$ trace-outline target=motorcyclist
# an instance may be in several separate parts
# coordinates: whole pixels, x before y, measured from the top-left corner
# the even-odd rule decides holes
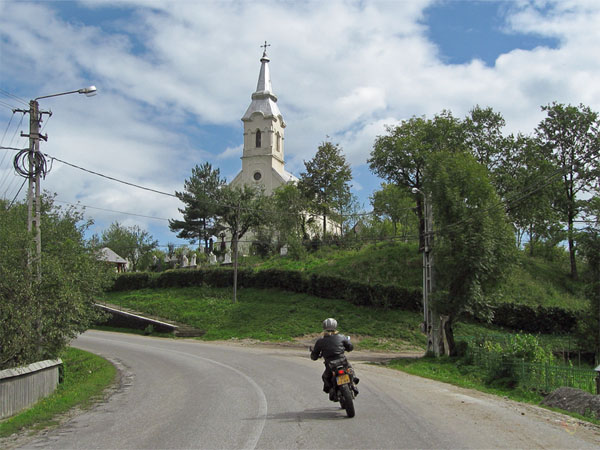
[[[325,369],[322,375],[322,379],[324,383],[323,391],[329,394],[330,400],[335,401],[335,390],[331,383],[331,370],[329,367],[329,362],[343,356],[346,351],[350,352],[354,349],[349,337],[339,333],[337,330],[337,321],[333,318],[327,318],[322,324],[324,332],[323,336],[316,342],[314,348],[311,347],[311,352],[310,356],[312,360],[316,360],[323,356],[324,359]],[[354,377],[353,381],[356,385],[360,379]],[[355,387],[355,394],[358,394],[358,390]],[[348,363],[349,367],[353,366]]]

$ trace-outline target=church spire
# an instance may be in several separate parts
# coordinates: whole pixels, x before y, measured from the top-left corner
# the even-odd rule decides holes
[[[256,91],[255,93],[272,93],[272,89],[270,76],[269,65],[270,60],[267,55],[266,48],[271,45],[266,43],[260,46],[264,49],[262,57],[260,60],[261,62],[261,67],[258,81]]]
[[[263,54],[260,60],[261,64],[256,91],[251,95],[252,101],[241,120],[245,122],[250,120],[251,116],[256,113],[262,114],[264,118],[272,118],[279,119],[285,128],[285,123],[277,105],[277,98],[273,92],[271,81],[269,66],[270,59],[267,55],[266,48],[271,45],[266,43],[260,46],[264,49]]]

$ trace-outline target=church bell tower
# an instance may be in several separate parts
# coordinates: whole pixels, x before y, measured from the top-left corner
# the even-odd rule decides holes
[[[270,195],[278,186],[296,178],[284,170],[284,130],[286,125],[277,105],[277,98],[273,92],[271,82],[269,67],[270,60],[267,55],[266,49],[268,45],[265,41],[263,54],[260,60],[261,66],[256,90],[251,97],[251,103],[241,119],[244,126],[244,136],[242,162],[242,170],[232,182],[232,185],[262,185],[265,190],[265,194]]]

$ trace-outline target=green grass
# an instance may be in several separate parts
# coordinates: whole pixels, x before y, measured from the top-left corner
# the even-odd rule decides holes
[[[324,275],[332,275],[364,282],[375,283],[394,284],[404,287],[420,287],[422,283],[422,257],[416,244],[409,244],[390,242],[385,242],[367,245],[358,250],[334,250],[327,248],[307,255],[306,259],[298,261],[290,257],[273,257],[263,262],[254,264],[256,268],[261,269],[273,268],[302,271],[308,274],[317,273]]]
[[[307,295],[271,290],[239,289],[237,303],[232,303],[232,290],[204,287],[182,288],[149,289],[107,293],[103,301],[167,319],[174,320],[207,331],[202,339],[211,340],[242,339],[246,338],[264,341],[287,341],[313,333],[321,332],[321,321],[327,317],[335,317],[340,325],[340,330],[358,338],[367,337],[358,344],[358,348],[385,349],[395,349],[413,347],[422,349],[426,340],[419,330],[420,314],[403,311],[378,309],[356,306],[346,301],[323,299]]]
[[[403,371],[407,373],[451,384],[457,386],[508,398],[515,401],[533,404],[599,425],[600,421],[596,418],[553,408],[548,408],[540,404],[543,399],[542,395],[535,392],[496,386],[490,386],[483,378],[483,370],[477,367],[462,364],[460,359],[447,357],[437,358],[427,356],[420,358],[405,358],[395,359],[386,364],[390,368]]]
[[[108,361],[100,357],[81,350],[69,347],[61,357],[65,365],[64,379],[55,392],[32,407],[18,414],[0,422],[0,437],[6,437],[24,429],[35,430],[58,424],[57,417],[75,407],[85,408],[94,402],[115,379],[116,375],[116,368]]]
[[[500,290],[502,301],[532,306],[561,307],[568,310],[579,311],[583,310],[587,307],[588,302],[583,293],[583,283],[570,279],[568,264],[561,260],[553,261],[530,257],[524,254],[520,254],[516,264],[505,284]]]

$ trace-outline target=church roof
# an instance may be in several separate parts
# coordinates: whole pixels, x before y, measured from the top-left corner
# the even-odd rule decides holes
[[[256,90],[252,95],[252,101],[241,121],[249,121],[253,113],[260,113],[266,118],[277,118],[281,120],[283,126],[285,126],[283,118],[276,103],[277,99],[272,90],[269,66],[268,64],[270,60],[267,55],[265,50],[261,59],[261,67]]]

